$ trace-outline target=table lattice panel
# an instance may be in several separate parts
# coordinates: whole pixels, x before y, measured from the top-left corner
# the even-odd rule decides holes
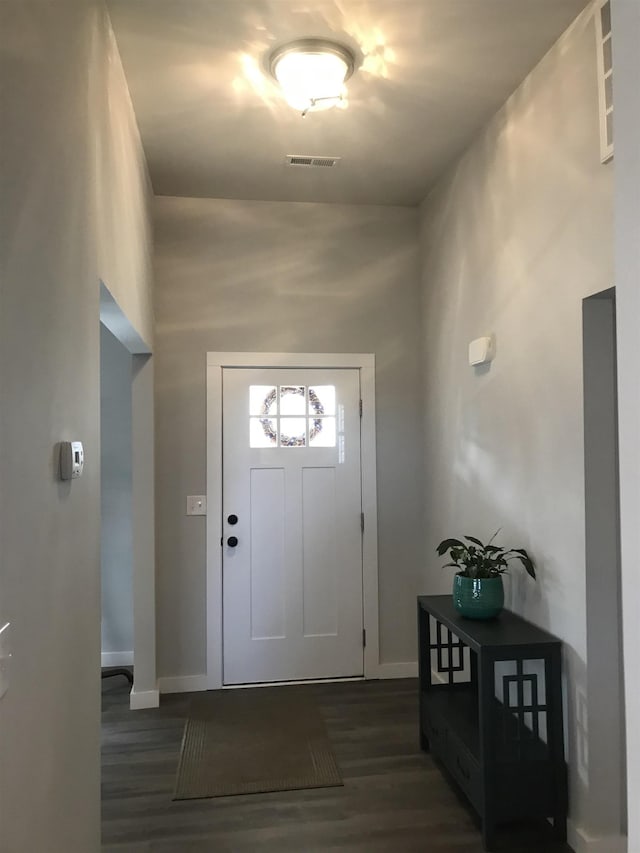
[[[470,667],[470,649],[445,625],[434,619],[435,630],[433,630],[434,642],[430,644],[432,669],[440,676],[444,676],[448,683],[463,683],[471,680]]]

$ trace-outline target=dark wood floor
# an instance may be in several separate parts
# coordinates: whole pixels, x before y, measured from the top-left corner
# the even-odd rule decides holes
[[[309,685],[295,689],[311,691],[321,708],[344,780],[344,787],[175,802],[171,800],[184,724],[192,694],[163,696],[160,709],[132,712],[128,710],[128,686],[122,677],[103,681],[103,853],[323,853],[327,851],[357,853],[482,853],[480,834],[471,810],[428,755],[419,751],[417,733],[417,681],[411,680]],[[501,832],[499,849],[505,853],[570,853],[569,849],[546,840],[546,826],[518,826]]]

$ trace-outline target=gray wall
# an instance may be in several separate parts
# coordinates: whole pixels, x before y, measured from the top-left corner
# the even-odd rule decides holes
[[[113,32],[109,26],[100,44],[100,55],[92,69],[96,82],[104,94],[96,112],[96,223],[98,231],[98,260],[101,278],[123,314],[147,347],[129,349],[136,352],[149,352],[153,346],[152,257],[151,210],[152,190],[129,93]]]
[[[442,537],[469,533],[485,537],[501,527],[500,540],[530,549],[538,565],[538,583],[515,571],[507,586],[507,604],[564,639],[569,725],[568,751],[573,829],[589,829],[586,682],[585,531],[582,380],[582,297],[610,287],[613,281],[612,234],[612,166],[600,165],[593,20],[588,13],[581,16],[519,88],[465,154],[441,180],[422,207],[424,319],[426,500],[425,541],[428,558],[423,584],[431,592],[447,592],[451,586],[451,569],[444,570],[433,549]],[[496,334],[497,356],[488,369],[467,366],[468,341],[492,333]]]
[[[133,650],[132,523],[132,356],[105,327],[101,325],[100,343],[101,367],[100,402],[101,488],[101,567],[102,589],[102,653],[126,652],[131,654]],[[106,665],[127,662],[103,660]]]
[[[640,693],[637,676],[640,641],[640,585],[638,581],[638,555],[640,551],[640,458],[639,446],[640,426],[640,385],[637,380],[640,361],[640,335],[638,331],[640,308],[640,102],[637,83],[640,79],[640,4],[635,0],[612,0],[613,46],[615,61],[614,93],[615,195],[615,269],[618,355],[620,486],[623,635],[625,667],[628,817],[628,853],[640,852],[640,811],[637,806],[640,801]]]
[[[143,246],[145,230],[134,226],[100,251],[96,195],[96,140],[108,102],[108,22],[102,5],[88,0],[4,0],[0,5],[0,108],[2,123],[0,166],[0,521],[0,622],[12,622],[13,650],[9,691],[0,702],[0,849],[5,853],[96,853],[99,849],[100,578],[99,385],[99,277],[104,274],[99,258],[120,250],[122,242]],[[57,442],[79,438],[85,443],[85,467],[82,479],[64,484],[58,480]],[[115,186],[123,155],[119,152],[100,179]],[[114,191],[110,201],[115,210],[125,200]]]
[[[417,213],[416,209],[168,198],[155,199],[156,363],[157,530],[159,675],[169,676],[203,674],[206,670],[205,643],[205,519],[185,518],[185,496],[205,492],[205,355],[207,351],[344,352],[375,352],[377,360],[377,408],[381,659],[385,662],[415,660],[415,594],[420,591],[422,490],[420,465],[421,373]]]
[[[0,849],[9,853],[32,851],[97,851],[99,838],[99,571],[98,274],[90,192],[93,168],[89,118],[87,114],[93,10],[82,2],[43,3],[13,2],[0,4],[2,115],[2,304],[0,314],[1,425],[0,460],[2,557],[0,619],[12,622],[13,653],[10,689],[0,703]],[[65,485],[57,481],[55,446],[59,441],[78,438],[85,443],[85,470],[82,479]],[[60,785],[61,767],[66,780]]]

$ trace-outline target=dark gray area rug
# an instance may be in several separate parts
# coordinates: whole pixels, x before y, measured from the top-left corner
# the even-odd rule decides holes
[[[286,687],[214,691],[194,698],[185,727],[173,800],[179,800],[312,788],[341,786],[343,782],[329,741],[320,711],[306,688]]]

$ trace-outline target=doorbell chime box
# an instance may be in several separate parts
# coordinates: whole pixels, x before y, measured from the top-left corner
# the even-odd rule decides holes
[[[71,442],[61,442],[60,447],[60,478],[63,480],[69,480],[81,477],[83,469],[84,459],[83,443],[79,441],[73,441]]]
[[[470,342],[468,350],[468,361],[470,366],[476,366],[488,363],[492,361],[495,355],[495,340],[493,335],[489,336],[481,337]]]

